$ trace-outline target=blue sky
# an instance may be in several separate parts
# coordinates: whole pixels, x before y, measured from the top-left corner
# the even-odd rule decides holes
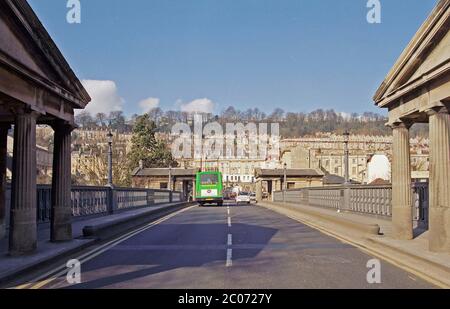
[[[86,84],[94,99],[92,112],[122,108],[126,114],[141,113],[145,107],[158,105],[164,109],[188,109],[195,105],[211,108],[217,113],[229,105],[242,109],[257,107],[268,113],[278,106],[287,111],[307,112],[317,108],[333,108],[338,111],[347,112],[381,111],[373,106],[372,96],[394,62],[435,5],[437,0],[382,0],[382,24],[367,24],[367,0],[101,0],[80,0],[82,7],[81,25],[66,23],[67,0],[28,0],[80,79],[89,80]]]

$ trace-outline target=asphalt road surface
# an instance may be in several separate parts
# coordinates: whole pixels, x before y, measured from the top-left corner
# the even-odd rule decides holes
[[[92,258],[81,265],[81,284],[68,285],[65,275],[50,282],[43,288],[180,288],[185,289],[208,288],[228,289],[255,288],[433,288],[432,285],[403,270],[381,261],[381,284],[369,284],[366,279],[368,271],[367,262],[373,258],[358,249],[326,235],[294,220],[261,207],[227,204],[222,207],[193,207],[143,231]]]

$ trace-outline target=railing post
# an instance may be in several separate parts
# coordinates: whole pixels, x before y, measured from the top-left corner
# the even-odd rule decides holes
[[[346,186],[343,190],[343,195],[341,201],[340,210],[348,211],[350,208],[350,198],[351,190],[350,186]]]
[[[116,190],[112,187],[108,187],[108,213],[110,214],[114,214],[117,210],[117,194]]]
[[[173,191],[170,191],[169,194],[169,203],[172,203],[173,201]]]

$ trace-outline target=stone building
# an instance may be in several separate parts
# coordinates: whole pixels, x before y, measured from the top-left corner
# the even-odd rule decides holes
[[[323,186],[324,173],[316,169],[306,169],[308,168],[301,169],[263,169],[259,168],[255,170],[255,191],[257,195],[257,199],[260,200],[265,196],[270,200],[274,191],[280,191],[285,188],[290,189],[297,189],[309,187],[316,187]],[[284,177],[286,174],[286,183],[284,183]]]
[[[36,144],[36,170],[37,180],[39,184],[49,184],[51,181],[52,173],[53,157],[53,153],[45,147]],[[9,183],[12,179],[12,173],[13,151],[13,147],[14,141],[12,136],[8,136],[7,147],[7,157],[8,157],[6,178]]]
[[[392,176],[393,190],[392,197],[393,211],[393,235],[399,239],[413,239],[411,180],[410,127],[415,123],[429,123],[429,158],[430,169],[429,182],[430,186],[429,195],[429,246],[431,251],[450,252],[450,93],[450,0],[440,0],[430,15],[417,32],[381,84],[374,97],[376,105],[389,111],[389,124],[393,129],[392,162]]]
[[[193,195],[193,191],[195,187],[195,183],[196,173],[200,171],[199,169],[191,168],[143,168],[142,166],[135,169],[132,173],[132,187],[140,188],[155,189],[167,190],[169,189],[182,192],[185,194],[186,199]]]
[[[331,174],[343,177],[345,176],[344,138],[333,135],[326,137],[306,138],[282,140],[281,161],[282,166],[285,162],[288,168],[314,168],[322,170],[325,174]],[[359,136],[350,136],[349,147],[349,178],[354,181],[361,183],[368,183],[368,165],[374,155],[386,155],[391,161],[392,157],[392,137],[385,137],[357,135]],[[423,179],[427,174],[429,164],[428,145],[428,139],[415,138],[410,141],[411,153],[411,162],[414,179]]]

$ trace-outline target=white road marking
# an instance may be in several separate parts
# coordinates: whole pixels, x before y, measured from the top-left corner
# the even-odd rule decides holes
[[[228,234],[228,246],[232,246],[232,234]]]
[[[103,245],[84,254],[76,258],[82,264],[92,259],[113,247],[138,234],[173,217],[181,213],[196,207],[197,206],[190,206],[192,207],[185,208],[159,219],[144,226],[119,237],[114,240],[108,242]],[[53,281],[66,274],[68,270],[65,264],[62,265],[40,276],[26,284],[16,287],[16,289],[39,289],[47,285]]]
[[[231,217],[228,217],[228,226],[231,227]]]
[[[232,249],[228,249],[227,252],[227,256],[226,267],[231,267],[232,265]]]
[[[230,209],[228,207],[227,212],[228,216],[230,216]]]

